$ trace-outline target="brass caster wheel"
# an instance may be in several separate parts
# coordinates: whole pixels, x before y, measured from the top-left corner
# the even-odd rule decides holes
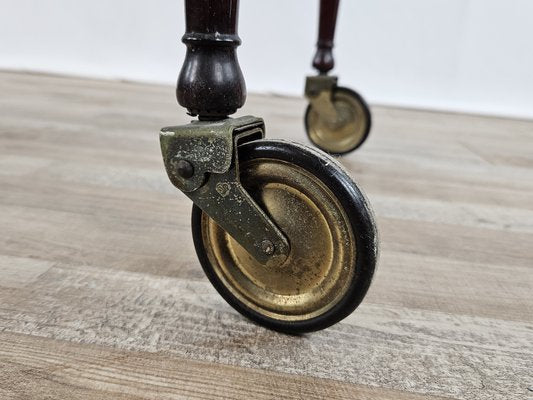
[[[348,316],[361,303],[370,285],[377,260],[377,232],[369,204],[360,190],[338,163],[322,152],[286,141],[256,140],[239,146],[238,151],[241,184],[284,234],[290,243],[290,253],[282,264],[270,267],[257,261],[197,206],[192,207],[192,233],[197,254],[207,277],[226,301],[238,311],[258,323],[272,329],[293,334],[313,331],[325,328]]]
[[[305,116],[305,126],[307,134],[312,143],[322,150],[334,155],[343,155],[356,149],[364,143],[368,136],[371,126],[371,115],[368,106],[362,97],[356,92],[347,88],[341,87],[334,87],[331,95],[332,102],[335,112],[324,112],[316,109],[311,105],[308,106]]]

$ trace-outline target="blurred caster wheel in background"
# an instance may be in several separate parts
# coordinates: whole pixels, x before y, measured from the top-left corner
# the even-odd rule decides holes
[[[336,112],[325,112],[317,109],[310,104],[306,110],[305,119],[305,124],[306,132],[311,142],[320,149],[334,155],[343,155],[355,150],[363,144],[368,137],[371,127],[371,114],[368,106],[362,97],[356,92],[350,89],[342,87],[336,87],[332,89],[331,97],[331,101]]]

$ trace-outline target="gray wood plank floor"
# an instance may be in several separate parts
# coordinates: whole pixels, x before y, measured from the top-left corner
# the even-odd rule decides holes
[[[533,121],[373,107],[375,125],[368,142],[358,151],[340,160],[368,195],[375,209],[381,234],[381,258],[374,284],[361,307],[346,320],[327,330],[296,338],[272,332],[246,321],[221,299],[203,275],[193,249],[189,226],[191,202],[169,184],[162,165],[158,140],[159,127],[187,122],[188,118],[176,104],[172,87],[5,72],[0,72],[0,344],[0,399],[179,399],[183,398],[396,399],[533,399]],[[239,115],[252,114],[265,117],[268,136],[306,141],[301,119],[306,105],[302,99],[252,95]]]

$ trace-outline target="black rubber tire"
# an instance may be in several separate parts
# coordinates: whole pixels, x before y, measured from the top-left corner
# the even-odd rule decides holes
[[[307,136],[313,145],[329,154],[333,156],[342,156],[354,151],[360,147],[367,139],[370,133],[371,128],[372,124],[372,119],[370,109],[368,105],[361,95],[355,91],[351,89],[344,87],[336,87],[333,91],[333,99],[336,93],[341,92],[353,98],[357,102],[359,102],[362,107],[367,123],[364,133],[360,141],[356,143],[353,147],[342,152],[331,152],[314,142],[309,133],[309,115],[313,106],[309,104],[306,110],[304,118],[304,123]]]
[[[378,254],[378,238],[373,213],[366,198],[340,164],[323,153],[311,148],[280,140],[258,140],[239,146],[239,158],[241,162],[261,158],[281,160],[299,166],[319,178],[335,195],[349,218],[356,244],[355,274],[345,296],[335,305],[323,314],[307,320],[295,321],[278,320],[261,314],[251,309],[236,298],[217,276],[208,258],[202,237],[202,210],[194,205],[192,211],[192,234],[197,255],[206,275],[221,296],[234,308],[242,314],[259,324],[274,330],[291,334],[297,334],[324,329],[342,320],[354,311],[361,302],[369,289],[376,266]],[[253,197],[255,193],[249,193]]]

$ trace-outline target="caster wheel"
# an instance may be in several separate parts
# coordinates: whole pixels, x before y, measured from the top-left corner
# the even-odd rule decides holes
[[[333,105],[337,111],[339,117],[333,120],[323,117],[309,104],[305,116],[305,126],[307,134],[312,143],[322,150],[334,155],[343,155],[356,149],[364,143],[370,131],[371,125],[371,114],[368,106],[362,97],[354,91],[343,87],[337,87],[333,89],[332,97]]]
[[[239,146],[240,180],[248,192],[284,233],[290,242],[291,250],[287,259],[281,266],[269,267],[259,263],[211,219],[195,205],[192,211],[192,232],[197,255],[208,278],[225,300],[239,312],[260,324],[272,329],[293,334],[308,332],[325,328],[348,316],[361,302],[370,285],[375,268],[377,256],[377,234],[372,212],[365,197],[340,165],[322,152],[286,141],[258,140]]]

